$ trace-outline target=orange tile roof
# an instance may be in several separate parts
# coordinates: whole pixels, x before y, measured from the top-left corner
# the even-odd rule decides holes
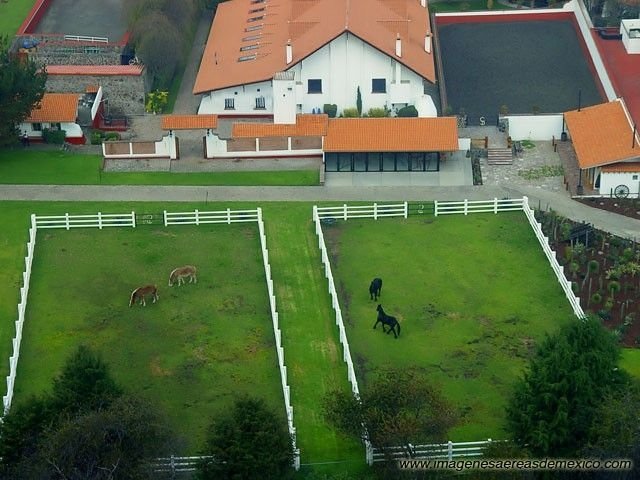
[[[366,152],[417,151],[458,151],[458,140],[457,123],[455,117],[439,117],[437,118],[386,118],[330,119],[324,145],[324,152]]]
[[[602,168],[602,172],[609,173],[635,173],[640,172],[640,162],[622,162],[614,164],[605,166]]]
[[[416,0],[268,0],[262,3],[254,3],[250,0],[233,0],[219,4],[217,10],[194,87],[193,93],[198,94],[223,88],[272,79],[275,72],[290,68],[345,32],[349,32],[380,51],[392,57],[426,79],[435,83],[436,78],[433,54],[424,51],[425,35],[430,32],[429,11]],[[285,51],[288,40],[292,44],[293,61],[287,65]],[[403,44],[401,58],[395,55],[396,37],[399,33]],[[250,13],[250,11],[264,7],[264,11]],[[242,57],[246,57],[248,61],[238,61]]]
[[[144,65],[50,65],[45,68],[48,75],[85,75],[108,76],[115,76],[119,75],[126,76],[141,76],[144,68]]]
[[[275,137],[316,136],[325,136],[327,131],[328,116],[323,114],[299,114],[296,118],[296,124],[284,124],[262,123],[252,122],[254,123],[234,123],[232,129],[232,138],[250,137],[252,138]]]
[[[567,112],[563,115],[576,153],[579,166],[583,169],[615,163],[621,161],[640,157],[640,142],[636,134],[635,148],[632,148],[632,139],[633,129],[622,100],[618,99],[610,102]]]
[[[218,119],[217,115],[211,114],[206,115],[164,115],[161,120],[161,128],[164,130],[181,130],[204,129],[217,129]]]
[[[64,122],[71,123],[76,121],[78,108],[79,94],[59,93],[45,93],[39,105],[33,109],[30,116],[26,121],[31,123],[52,122]]]
[[[99,90],[99,85],[87,85],[85,89],[85,93],[97,93]]]

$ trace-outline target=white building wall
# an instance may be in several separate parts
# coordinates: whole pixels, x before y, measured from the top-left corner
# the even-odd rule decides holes
[[[611,195],[617,186],[621,185],[625,185],[629,188],[630,196],[637,198],[640,190],[640,172],[626,172],[624,173],[602,173],[601,175],[599,192],[603,195]]]
[[[295,72],[296,113],[312,113],[314,109],[322,112],[324,104],[337,104],[339,114],[346,108],[356,108],[357,87],[360,86],[364,114],[371,108],[381,108],[386,105],[392,110],[408,105],[425,105],[425,116],[432,112],[433,102],[423,96],[423,78],[387,55],[375,49],[358,38],[346,32],[305,59],[288,69]],[[236,115],[274,114],[272,80],[220,90],[203,96],[198,113],[202,114],[209,113]],[[384,78],[386,82],[386,93],[372,93],[372,82],[373,78]],[[308,82],[311,78],[322,80],[322,93],[308,93]],[[255,98],[261,95],[265,96],[266,110],[255,110]],[[234,98],[234,110],[225,110],[224,98]],[[296,45],[294,41],[292,46],[294,57]]]
[[[197,114],[240,115],[269,115],[273,114],[273,92],[271,80],[268,81],[248,84],[214,91],[207,94],[203,95]],[[264,97],[265,109],[256,108],[256,99],[260,97]],[[233,99],[233,109],[229,109],[225,108],[225,99]]]
[[[33,130],[33,123],[21,123],[19,129],[22,135],[25,131],[30,138],[42,138],[42,131],[46,128],[52,128],[52,123],[41,123],[41,130]],[[66,133],[66,138],[80,138],[84,135],[82,129],[77,123],[61,123],[61,130],[64,130]]]
[[[501,116],[500,118],[507,118],[509,123],[508,133],[514,141],[525,140],[530,140],[551,141],[553,137],[560,140],[563,126],[563,114],[545,114],[543,115],[511,115]]]

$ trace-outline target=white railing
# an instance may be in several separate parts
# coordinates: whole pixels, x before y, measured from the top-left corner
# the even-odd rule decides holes
[[[496,213],[506,211],[521,211],[523,208],[523,199],[499,199],[495,198],[492,200],[471,201],[466,199],[461,201],[434,201],[434,206],[435,216],[449,214],[462,214],[466,215],[470,213]]]
[[[583,320],[586,316],[580,304],[580,300],[575,295],[572,289],[572,282],[565,277],[563,269],[558,262],[555,253],[551,248],[548,241],[548,237],[543,234],[541,224],[535,218],[533,210],[529,207],[527,197],[523,197],[523,210],[555,274],[576,316]]]
[[[277,355],[280,372],[289,432],[292,440],[292,447],[294,455],[294,468],[299,471],[300,465],[300,451],[297,447],[296,430],[293,419],[293,408],[291,404],[290,393],[290,387],[287,380],[287,368],[284,362],[284,350],[282,344],[282,335],[279,326],[279,322],[278,313],[276,307],[276,300],[270,266],[264,226],[262,215],[262,208],[257,208],[257,221],[259,230],[262,253],[269,298],[270,307],[276,346]]]
[[[81,35],[64,35],[64,40],[67,41],[88,42],[97,43],[109,43],[109,39],[106,37],[83,36]]]
[[[136,227],[135,212],[123,214],[103,214],[99,211],[97,214],[81,215],[69,215],[68,213],[60,216],[35,216],[36,226],[39,229],[64,228],[68,230],[72,228],[97,228],[101,229],[104,227]]]
[[[154,472],[161,473],[173,473],[171,474],[186,472],[194,472],[198,464],[201,460],[206,460],[214,457],[208,456],[195,456],[181,457],[172,455],[171,457],[157,458],[152,462]]]
[[[293,410],[290,399],[290,388],[287,382],[287,370],[284,364],[284,352],[276,307],[276,300],[266,244],[266,238],[261,208],[251,210],[234,210],[228,209],[224,211],[163,212],[164,225],[193,225],[221,223],[257,222],[259,231],[275,338],[289,432],[291,436],[294,455],[294,467],[298,470],[300,466],[300,451],[296,445],[296,431],[293,421]],[[31,225],[27,247],[26,266],[23,275],[24,286],[20,288],[21,299],[18,305],[18,319],[16,323],[16,334],[13,340],[13,353],[9,360],[10,366],[7,382],[7,394],[3,397],[4,413],[9,411],[12,401],[23,328],[37,229],[63,228],[68,229],[82,227],[94,228],[113,227],[136,227],[136,219],[135,212],[124,214],[103,214],[80,215],[42,216],[31,215]],[[171,459],[196,459],[199,457],[171,457]]]
[[[390,447],[383,449],[373,448],[373,462],[379,462],[386,461],[391,458],[396,459],[412,458],[413,459],[445,459],[449,460],[462,457],[470,458],[483,456],[483,452],[490,444],[495,442],[490,439],[485,441],[463,442],[454,443],[450,441],[446,443],[439,444],[409,445],[401,447]]]
[[[226,224],[245,222],[254,222],[258,221],[258,210],[234,210],[229,209],[221,211],[203,211],[195,210],[191,212],[170,212],[164,211],[164,226],[175,225],[196,225],[205,224],[228,223]]]
[[[17,369],[20,353],[21,342],[28,296],[29,286],[36,241],[37,228],[35,215],[31,215],[31,225],[29,231],[29,240],[27,244],[27,254],[25,258],[25,269],[23,273],[23,285],[20,289],[20,301],[18,305],[18,317],[15,323],[15,336],[12,341],[12,354],[9,359],[9,374],[6,378],[7,392],[3,399],[4,415],[8,412],[12,402]]]
[[[314,212],[316,212],[319,219],[333,218],[346,220],[350,218],[372,218],[376,219],[384,217],[393,217],[402,216],[407,219],[408,211],[408,203],[404,202],[397,204],[380,204],[374,203],[373,205],[355,206],[345,204],[341,206],[331,207],[314,207]]]
[[[322,218],[334,218],[331,214],[321,218],[321,208],[313,206],[313,220],[315,223],[315,230],[318,237],[318,243],[321,255],[321,261],[325,268],[325,276],[328,282],[328,288],[333,308],[335,312],[335,321],[339,331],[339,338],[343,348],[343,360],[347,365],[347,378],[351,385],[352,392],[355,398],[360,399],[359,389],[343,319],[338,297],[332,273],[321,224]],[[373,449],[371,444],[368,439],[363,438],[366,450],[366,457],[367,463],[371,465],[373,461]],[[345,204],[343,209],[344,215],[343,219],[352,218],[362,218],[361,212],[364,210],[358,210],[358,214],[354,216],[349,216],[349,207]],[[327,208],[323,208],[322,212],[327,213],[332,213]],[[406,201],[404,205],[405,209],[402,215],[406,217]],[[372,215],[368,215],[367,218],[372,218]]]

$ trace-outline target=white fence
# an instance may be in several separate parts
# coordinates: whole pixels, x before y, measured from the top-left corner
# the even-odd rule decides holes
[[[548,241],[548,237],[544,236],[541,226],[535,218],[533,210],[529,207],[527,197],[523,197],[523,210],[557,278],[576,316],[583,320],[586,316],[580,304],[580,300],[575,295],[572,289],[572,282],[566,279],[563,269],[558,262],[555,253],[551,248]]]
[[[560,139],[563,131],[564,122],[563,121],[563,114],[548,114],[532,115],[510,114],[508,115],[500,115],[500,120],[504,119],[508,119],[508,134],[514,141],[525,140],[531,140],[550,141],[554,135],[556,139]]]
[[[421,459],[444,459],[451,460],[455,458],[466,458],[481,457],[484,451],[493,441],[489,439],[485,441],[463,442],[455,443],[450,441],[446,443],[439,444],[409,445],[401,447],[391,447],[383,449],[374,448],[373,453],[373,462],[381,462],[390,459],[402,459],[406,458]]]
[[[20,289],[20,301],[18,305],[18,317],[15,323],[15,336],[12,341],[12,354],[9,359],[9,374],[6,378],[7,392],[3,399],[4,415],[8,412],[12,403],[14,387],[16,377],[21,345],[22,334],[24,323],[33,260],[36,241],[37,228],[35,215],[31,215],[31,225],[29,231],[29,240],[27,244],[27,254],[25,258],[25,269],[23,273],[23,285]]]
[[[72,228],[97,228],[101,229],[105,227],[136,227],[135,212],[123,214],[103,214],[99,211],[97,214],[81,215],[71,215],[67,214],[59,216],[34,216],[37,228],[41,229],[64,228],[68,230]]]
[[[293,420],[293,409],[290,399],[290,388],[287,381],[287,368],[284,362],[284,350],[282,344],[282,338],[276,306],[276,299],[274,289],[273,281],[271,277],[271,268],[269,263],[268,250],[266,244],[266,237],[262,215],[262,211],[259,207],[257,210],[257,219],[259,230],[265,273],[269,297],[270,307],[273,325],[279,369],[281,374],[281,381],[283,392],[289,432],[292,440],[292,446],[294,454],[294,468],[299,471],[300,465],[300,451],[297,447],[296,431]]]
[[[372,218],[376,219],[384,217],[392,217],[403,216],[407,219],[408,211],[408,203],[404,202],[397,204],[380,204],[374,203],[373,205],[355,206],[345,204],[341,206],[331,207],[314,207],[314,220],[316,216],[320,219],[333,218],[346,220],[349,218]]]
[[[208,211],[202,212],[198,210],[191,212],[170,212],[164,211],[164,226],[175,225],[191,225],[210,224],[225,223],[229,224],[233,223],[250,222],[254,222],[258,221],[260,209],[248,210],[234,210],[229,209],[221,211]]]
[[[495,198],[492,200],[471,201],[466,199],[461,201],[434,201],[434,208],[435,216],[449,214],[462,214],[466,215],[470,213],[496,213],[506,211],[522,211],[525,199],[499,199]]]
[[[380,205],[376,204],[364,206],[350,206],[346,204],[340,207],[313,207],[313,217],[322,262],[325,268],[325,276],[328,281],[328,288],[335,314],[335,320],[339,330],[339,338],[343,348],[343,360],[347,365],[347,376],[354,396],[359,399],[359,390],[342,315],[338,297],[332,273],[321,224],[321,220],[331,218],[341,218],[345,220],[349,218],[372,218],[377,219],[381,217],[401,216],[407,219],[408,205],[405,201],[401,204],[386,204]],[[366,459],[368,464],[373,464],[373,449],[371,444],[365,437]]]
[[[198,463],[202,460],[214,458],[210,456],[194,456],[184,457],[172,456],[170,457],[153,459],[153,471],[159,473],[170,473],[174,476],[176,473],[195,472]]]
[[[293,421],[293,410],[290,400],[290,388],[287,382],[287,370],[284,364],[284,350],[282,345],[273,283],[266,244],[266,238],[261,208],[251,210],[238,210],[178,212],[163,212],[163,222],[165,226],[174,225],[194,225],[224,223],[228,224],[235,223],[257,222],[259,231],[266,279],[275,338],[289,432],[291,436],[294,455],[294,467],[298,470],[300,466],[300,452],[296,445],[296,431]],[[73,228],[136,227],[136,217],[135,212],[123,214],[103,214],[82,215],[40,216],[32,215],[25,261],[26,266],[23,275],[24,286],[20,289],[21,299],[18,305],[18,319],[16,323],[16,335],[13,340],[13,353],[9,360],[10,372],[7,378],[7,393],[3,398],[5,415],[9,410],[12,401],[23,328],[37,229],[69,229]],[[168,459],[194,460],[189,468],[193,468],[198,457],[172,457]]]

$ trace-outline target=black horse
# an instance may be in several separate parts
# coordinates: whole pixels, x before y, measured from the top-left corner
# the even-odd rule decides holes
[[[383,332],[388,334],[393,331],[396,340],[400,334],[400,325],[396,318],[392,316],[387,315],[384,311],[381,305],[379,304],[376,309],[378,313],[377,320],[373,327],[375,330],[378,323],[382,323]],[[389,331],[385,330],[385,325],[389,327]],[[397,335],[396,332],[396,326],[397,328]]]
[[[371,300],[376,300],[376,302],[378,298],[381,294],[382,283],[382,279],[380,278],[374,278],[371,283],[369,289],[370,296]]]

